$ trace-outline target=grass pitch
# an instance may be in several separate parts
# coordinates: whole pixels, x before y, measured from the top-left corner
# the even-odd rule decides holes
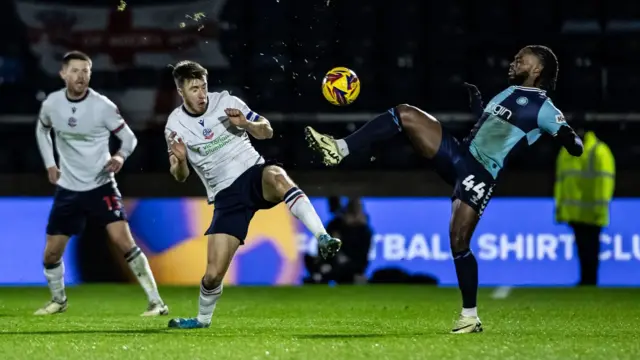
[[[640,359],[640,333],[636,325],[640,322],[640,289],[516,289],[505,299],[497,300],[490,297],[492,289],[482,289],[479,297],[480,315],[486,330],[480,334],[453,335],[447,334],[458,314],[460,301],[457,289],[422,286],[400,286],[264,288],[227,287],[216,311],[211,329],[185,330],[166,330],[169,317],[141,318],[146,302],[141,289],[134,285],[85,285],[68,289],[69,309],[65,314],[38,318],[31,314],[49,298],[47,288],[0,288],[0,359],[155,359],[298,359],[345,360],[360,359]],[[160,290],[171,311],[170,317],[195,316],[197,309],[198,288],[165,287]]]

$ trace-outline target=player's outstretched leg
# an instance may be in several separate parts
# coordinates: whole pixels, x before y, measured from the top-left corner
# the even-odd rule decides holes
[[[66,311],[67,307],[67,300],[64,283],[64,264],[62,258],[69,237],[65,235],[47,235],[44,257],[44,272],[52,297],[50,301],[41,308],[36,311],[33,315],[50,315]]]
[[[474,231],[479,219],[478,213],[472,208],[458,199],[453,202],[452,216],[450,226],[450,243],[454,261],[458,282],[462,297],[462,311],[451,332],[456,334],[463,333],[483,332],[482,324],[478,316],[477,309],[478,273],[478,265],[475,257],[470,248],[470,242]]]
[[[318,250],[321,256],[326,259],[334,256],[339,250],[341,246],[341,240],[334,238],[327,233],[323,224],[320,218],[317,214],[313,206],[303,191],[295,184],[281,167],[272,165],[267,167],[263,170],[262,177],[262,186],[264,199],[270,202],[277,203],[284,201],[292,215],[301,221],[314,236],[318,242]]]
[[[191,318],[175,318],[170,320],[168,324],[169,328],[184,329],[207,328],[210,326],[213,313],[217,303],[222,294],[223,288],[223,280],[231,261],[241,242],[238,238],[227,234],[220,233],[208,234],[208,242],[207,269],[200,286],[199,309],[197,317]],[[234,227],[234,224],[227,221],[219,221],[224,226]],[[245,215],[243,211],[240,215],[244,221]],[[231,217],[224,220],[233,220]]]
[[[352,152],[368,148],[374,143],[386,140],[400,133],[404,132],[412,143],[415,149],[421,156],[431,159],[437,154],[442,140],[442,129],[440,123],[431,115],[413,106],[402,104],[390,109],[368,122],[356,131],[343,139],[335,139],[328,135],[322,134],[309,127],[305,128],[305,138],[313,149],[322,154],[325,165],[334,166],[338,164]]]
[[[153,316],[168,315],[169,311],[168,307],[161,298],[158,291],[156,282],[153,275],[146,256],[142,251],[135,243],[127,222],[123,220],[109,223],[106,228],[110,238],[121,250],[132,272],[147,295],[148,301],[148,306],[146,311],[141,314],[143,316]]]

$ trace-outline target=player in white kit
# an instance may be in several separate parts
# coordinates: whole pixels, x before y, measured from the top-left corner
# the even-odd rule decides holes
[[[239,246],[244,243],[251,219],[258,210],[271,208],[284,201],[292,214],[310,230],[318,240],[319,252],[324,257],[333,256],[340,248],[341,242],[328,234],[309,200],[280,166],[273,162],[265,161],[251,144],[248,134],[257,139],[268,139],[272,137],[273,131],[267,119],[250,110],[244,102],[225,91],[217,93],[208,93],[207,80],[207,70],[197,63],[190,61],[183,61],[174,66],[173,75],[178,91],[184,102],[170,114],[165,131],[169,149],[170,171],[177,181],[184,182],[189,174],[189,162],[205,186],[209,202],[214,204],[214,214],[210,227],[204,234],[208,236],[207,267],[200,286],[199,309],[198,317],[171,319],[168,327],[187,329],[209,327],[214,309],[223,289],[222,281],[230,263]]]
[[[126,124],[115,105],[106,97],[89,88],[91,72],[91,59],[85,54],[74,50],[64,56],[60,74],[66,85],[64,89],[51,93],[42,104],[37,124],[36,139],[48,173],[49,181],[56,186],[53,205],[49,217],[46,233],[46,245],[44,253],[44,271],[53,299],[35,313],[35,315],[47,315],[64,312],[67,308],[67,299],[64,286],[64,266],[62,256],[70,236],[78,234],[82,231],[86,217],[91,217],[105,226],[110,238],[123,253],[132,271],[147,294],[149,305],[143,316],[168,315],[168,308],[162,301],[146,257],[136,245],[129,228],[121,197],[113,175],[121,170],[124,160],[133,152],[137,143],[135,135]],[[112,156],[109,151],[109,137],[113,132],[122,142],[120,150]],[[50,132],[52,128],[55,132],[60,168],[56,165]]]

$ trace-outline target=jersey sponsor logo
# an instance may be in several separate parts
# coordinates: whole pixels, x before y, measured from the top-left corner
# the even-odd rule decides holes
[[[203,130],[203,135],[205,139],[209,140],[213,138],[214,134],[214,133],[210,128],[206,128],[204,129]]]
[[[190,149],[196,152],[202,156],[207,156],[214,153],[226,145],[231,142],[234,136],[232,135],[224,135],[206,144],[197,146],[190,146]]]
[[[521,106],[525,106],[527,105],[529,101],[527,97],[519,97],[516,101],[517,104]]]
[[[512,111],[502,105],[491,102],[490,102],[487,107],[486,111],[493,115],[501,117],[507,120],[511,120],[510,119],[513,115]]]
[[[557,114],[555,117],[556,124],[557,123],[562,124],[566,123],[566,121],[565,117],[561,114]]]
[[[59,138],[67,140],[71,140],[87,142],[92,141],[92,137],[89,135],[78,133],[65,132],[61,131],[57,131],[56,134]]]
[[[68,126],[71,127],[75,127],[77,124],[77,119],[73,117],[70,117],[68,120]]]

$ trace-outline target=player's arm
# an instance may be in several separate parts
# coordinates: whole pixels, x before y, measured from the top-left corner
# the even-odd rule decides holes
[[[190,173],[187,162],[186,160],[180,160],[175,154],[169,153],[170,168],[170,172],[176,181],[181,182],[185,182],[188,177]]]
[[[257,120],[249,121],[244,129],[253,137],[260,140],[264,139],[268,139],[272,138],[273,134],[273,130],[271,126],[269,121],[265,118],[261,116],[256,114],[258,116]]]
[[[584,149],[582,141],[572,128],[567,123],[562,113],[550,101],[546,101],[541,108],[538,115],[538,124],[539,128],[553,136],[555,140],[561,144],[571,156],[581,156]]]
[[[578,157],[582,155],[584,149],[582,141],[580,138],[570,126],[566,125],[565,126],[561,126],[557,133],[556,132],[555,138],[567,151],[570,155]]]
[[[239,128],[246,130],[251,136],[259,140],[272,138],[273,134],[273,130],[268,120],[264,117],[253,111],[242,101],[242,100],[232,95],[228,108],[224,110],[231,122]]]
[[[36,138],[40,153],[46,168],[48,169],[57,167],[55,160],[53,144],[50,132],[52,128],[52,124],[46,110],[45,103],[43,103],[38,118],[36,129]]]
[[[167,128],[165,131],[165,138],[167,142],[170,166],[170,172],[176,181],[183,182],[187,179],[190,173],[186,156],[186,147],[182,141],[177,135],[177,133]]]
[[[113,134],[121,140],[121,146],[114,156],[120,157],[123,163],[133,152],[137,145],[137,138],[131,129],[126,123],[115,104],[104,97],[106,105],[106,109],[103,115],[106,128]]]

